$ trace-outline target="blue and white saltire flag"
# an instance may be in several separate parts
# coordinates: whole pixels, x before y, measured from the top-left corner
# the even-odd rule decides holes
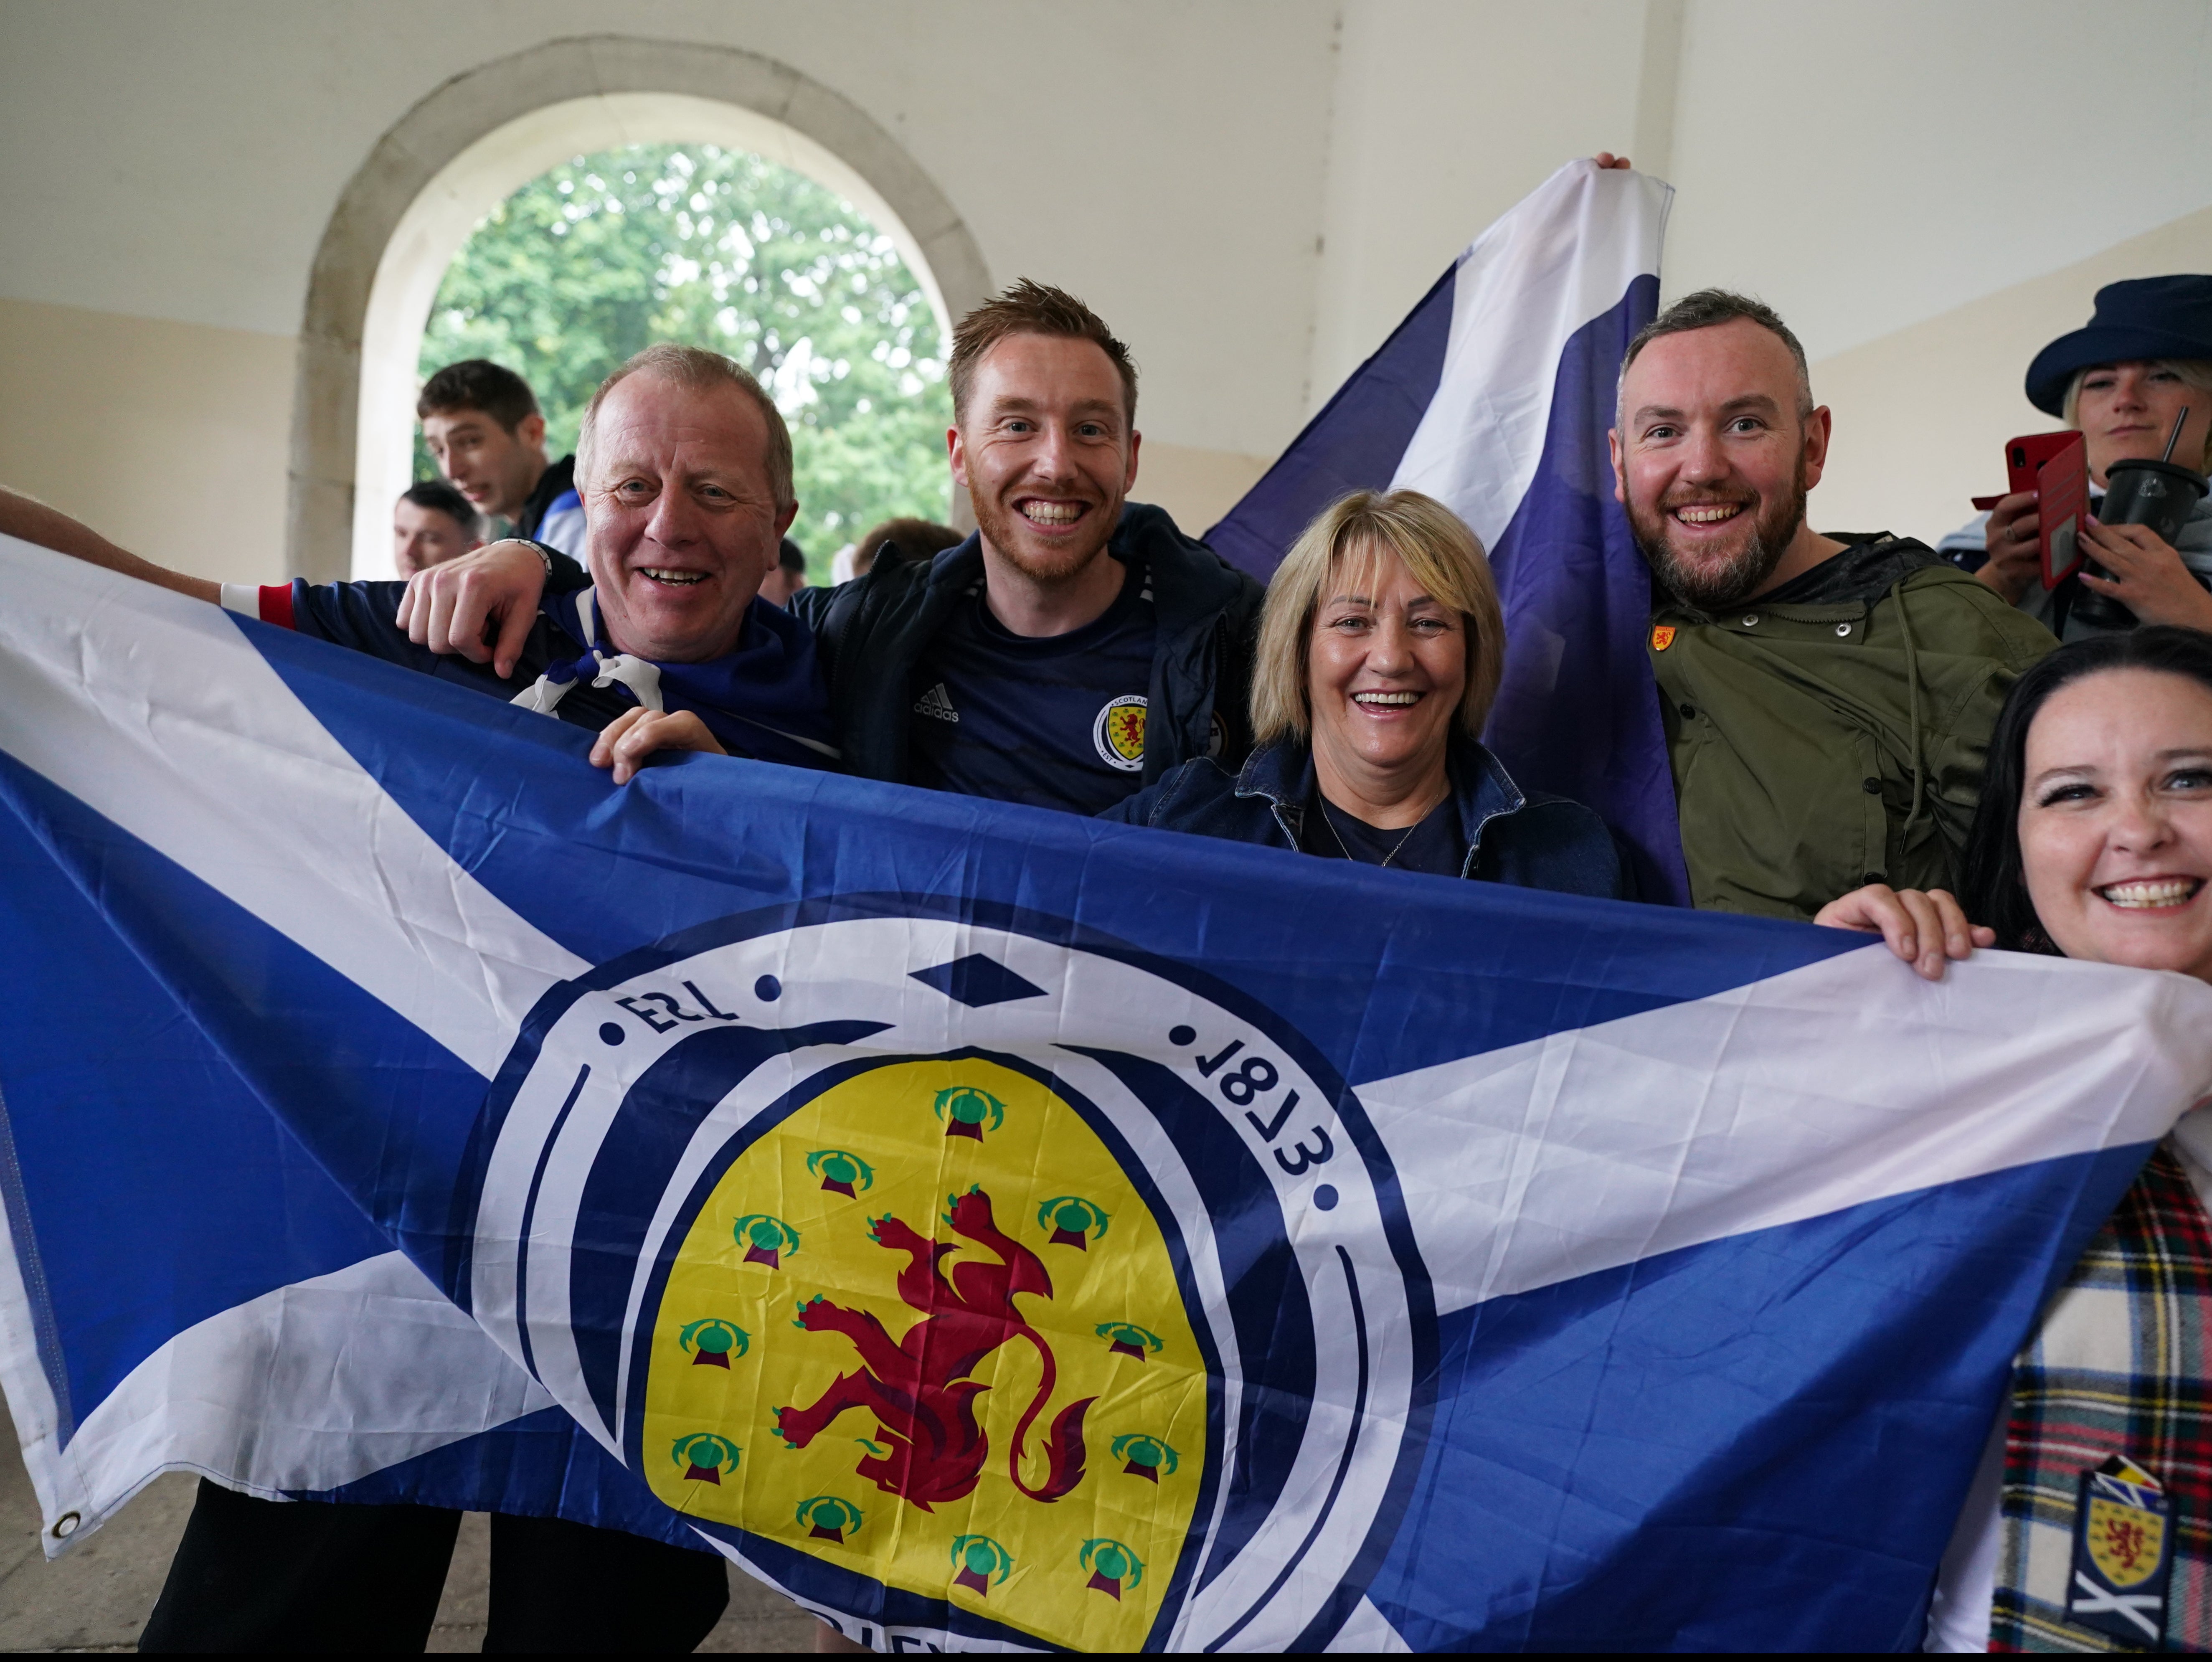
[[[1574,161],[1478,237],[1206,539],[1225,558],[1265,579],[1308,522],[1334,499],[1354,489],[1414,488],[1443,502],[1469,524],[1489,552],[1504,605],[1508,640],[1504,679],[1485,738],[1518,782],[1595,807],[1626,843],[1645,898],[1688,904],[1673,788],[1646,646],[1651,603],[1650,576],[1613,496],[1608,448],[1619,368],[1629,340],[1656,313],[1662,240],[1673,191],[1656,178]]]
[[[251,1492],[556,1513],[712,1548],[875,1646],[1097,1649],[1880,1648],[1910,1644],[2008,1373],[2042,1299],[2212,1071],[2212,991],[2183,977],[1986,953],[1929,986],[1875,944],[1808,927],[1459,883],[725,758],[687,758],[617,789],[584,760],[589,736],[526,711],[15,543],[0,543],[0,1373],[56,1551],[164,1469],[193,1469]]]

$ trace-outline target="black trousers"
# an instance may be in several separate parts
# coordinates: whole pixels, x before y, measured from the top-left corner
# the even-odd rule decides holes
[[[264,1501],[204,1481],[160,1598],[138,1643],[141,1652],[423,1652],[445,1582],[461,1513],[428,1507]],[[710,1632],[727,1604],[726,1571],[720,1555],[562,1520],[493,1515],[487,1653],[570,1652],[690,1653]]]

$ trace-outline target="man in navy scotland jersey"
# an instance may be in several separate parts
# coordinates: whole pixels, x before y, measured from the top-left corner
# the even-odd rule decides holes
[[[956,423],[947,434],[952,479],[969,490],[980,530],[927,562],[879,557],[866,575],[831,590],[807,588],[792,598],[793,612],[816,626],[845,770],[866,776],[1089,814],[1112,806],[1184,760],[1212,753],[1234,764],[1248,747],[1246,702],[1261,586],[1178,530],[1163,510],[1126,502],[1139,466],[1135,371],[1125,346],[1074,296],[1024,280],[969,314],[956,329],[950,368]],[[486,618],[503,618],[502,638],[536,607],[545,575],[536,558],[508,543],[421,574],[414,585],[436,614],[413,636],[436,648],[480,653]]]
[[[640,355],[599,389],[580,440],[591,585],[560,594],[513,625],[495,652],[476,643],[477,660],[435,654],[409,641],[399,583],[222,585],[154,567],[31,500],[0,490],[0,532],[491,694],[599,732],[592,759],[624,781],[658,749],[720,752],[817,767],[834,763],[823,688],[806,626],[757,596],[794,513],[789,435],[774,405],[742,368],[711,353],[663,345]],[[267,1502],[205,1483],[141,1647],[151,1650],[321,1648],[317,1635],[343,1630],[356,1648],[422,1650],[445,1578],[459,1514],[431,1507]],[[554,1519],[494,1519],[493,1649],[693,1649],[726,1604],[726,1573],[719,1555]]]
[[[1126,503],[1137,476],[1141,436],[1135,428],[1136,373],[1127,349],[1080,300],[1024,280],[961,320],[949,364],[956,423],[946,435],[953,480],[969,492],[979,532],[925,565],[878,560],[866,577],[797,606],[820,632],[849,770],[937,788],[1092,814],[1111,807],[1183,759],[1245,749],[1245,697],[1260,586],[1182,534],[1160,508]]]

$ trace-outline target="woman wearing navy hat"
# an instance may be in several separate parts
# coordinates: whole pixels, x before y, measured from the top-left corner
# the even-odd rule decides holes
[[[2082,532],[2083,551],[2112,575],[2109,580],[2083,572],[2081,584],[2120,603],[2140,622],[2212,629],[2212,501],[2201,501],[2172,547],[2144,526],[2098,526],[2093,513],[2112,464],[2161,456],[2182,408],[2190,411],[2172,460],[2201,471],[2212,462],[2212,275],[2176,275],[2116,283],[2099,290],[2089,326],[2058,338],[2037,355],[2026,376],[2027,399],[2085,435],[2094,522]],[[2112,631],[2063,606],[2069,582],[2048,592],[2040,585],[2037,499],[2033,492],[2003,497],[1995,509],[1943,540],[1944,551],[1986,551],[1978,578],[2069,641]]]

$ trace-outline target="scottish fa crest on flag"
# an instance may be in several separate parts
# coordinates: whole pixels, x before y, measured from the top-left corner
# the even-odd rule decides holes
[[[1278,1020],[1177,965],[1072,944],[1071,931],[988,928],[881,899],[799,921],[779,915],[714,924],[598,970],[548,994],[494,1092],[466,1282],[471,1311],[673,1510],[746,1562],[908,1641],[989,1640],[1096,1650],[1286,1646],[1305,1629],[1361,1558],[1407,1466],[1418,1379],[1432,1367],[1432,1318],[1386,1155],[1334,1074]],[[1313,1384],[1295,1397],[1266,1386],[1286,1371]]]

